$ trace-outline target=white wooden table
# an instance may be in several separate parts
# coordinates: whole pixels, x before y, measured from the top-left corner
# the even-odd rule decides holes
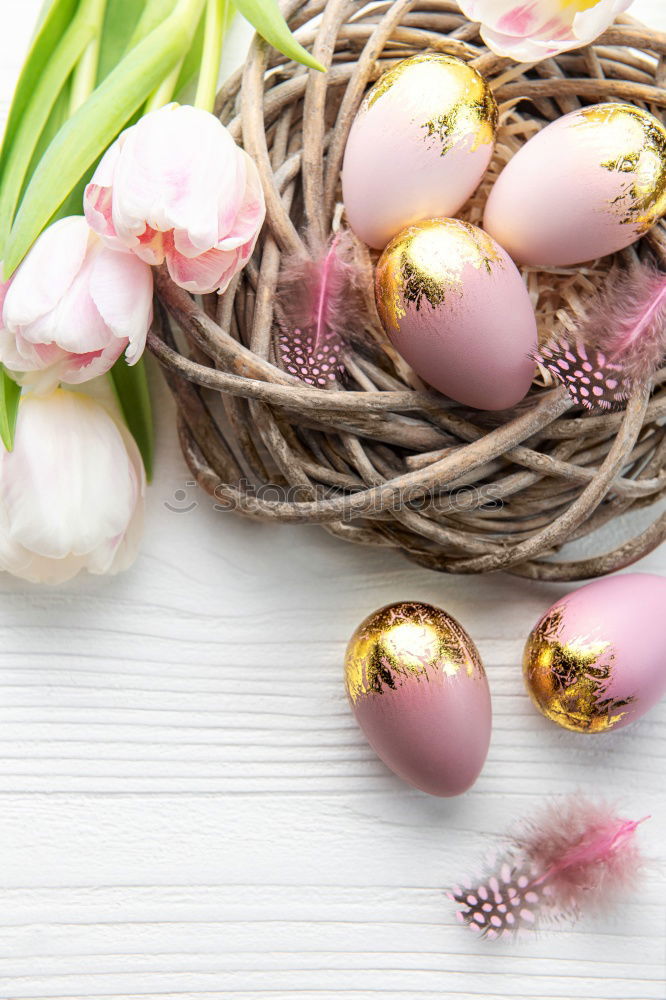
[[[666,996],[666,701],[628,731],[586,738],[558,730],[535,713],[523,690],[519,662],[525,636],[541,612],[566,588],[503,578],[453,579],[415,568],[397,556],[345,546],[315,529],[262,527],[219,512],[191,485],[175,439],[172,407],[157,372],[153,370],[158,418],[157,476],[149,494],[143,553],[133,571],[117,579],[84,578],[60,589],[40,589],[0,576],[0,998],[141,998],[189,1000],[406,1000],[547,998],[551,1000],[663,1000]],[[446,607],[468,628],[482,650],[492,690],[495,719],[489,759],[477,786],[458,800],[437,800],[405,787],[376,760],[351,718],[340,679],[345,641],[362,616],[387,601],[420,598]],[[640,834],[650,865],[645,882],[619,913],[516,942],[483,943],[458,926],[441,889],[465,874],[515,819],[538,808],[547,796],[578,789],[614,798],[629,816],[653,815]],[[1,0],[0,91],[4,112],[40,0]],[[664,0],[641,0],[633,10],[654,26],[666,30]],[[643,570],[666,573],[666,552],[643,560]]]

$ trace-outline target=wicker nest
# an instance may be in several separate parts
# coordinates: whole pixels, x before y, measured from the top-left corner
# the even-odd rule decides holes
[[[583,537],[624,513],[657,503],[666,489],[665,455],[666,369],[659,373],[652,388],[633,397],[623,412],[599,415],[575,409],[563,389],[549,384],[542,371],[526,399],[513,410],[498,414],[470,410],[424,387],[390,348],[374,317],[349,350],[346,383],[327,390],[312,388],[286,374],[276,363],[274,300],[282,254],[299,249],[305,224],[326,233],[340,220],[340,167],[349,127],[367,87],[398,60],[427,48],[467,59],[490,80],[501,111],[497,150],[489,175],[463,215],[477,223],[492,178],[523,141],[549,121],[588,102],[623,99],[662,115],[666,102],[666,35],[657,35],[624,17],[594,45],[527,68],[493,55],[481,43],[477,26],[466,21],[452,2],[402,0],[367,4],[345,0],[290,0],[283,9],[300,38],[330,70],[326,75],[304,70],[255,39],[244,68],[229,81],[217,99],[219,116],[258,163],[267,201],[267,221],[252,261],[224,295],[196,300],[158,273],[158,307],[149,345],[164,367],[177,403],[181,448],[196,480],[226,508],[257,518],[281,522],[317,523],[349,542],[394,547],[429,568],[458,573],[480,573],[502,569],[525,577],[558,580],[589,578],[623,567],[655,548],[666,535],[666,514],[613,551],[575,562],[553,558],[564,543]],[[543,335],[577,321],[591,292],[614,262],[606,259],[582,268],[525,272]],[[666,264],[666,230],[662,222],[625,255],[639,254]],[[369,300],[372,295],[372,262],[366,251]]]

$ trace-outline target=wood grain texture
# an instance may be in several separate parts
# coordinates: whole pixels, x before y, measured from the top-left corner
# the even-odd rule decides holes
[[[665,1000],[666,991],[666,701],[629,729],[593,738],[557,730],[534,712],[523,690],[519,666],[523,640],[540,613],[567,588],[505,578],[448,578],[411,566],[396,555],[346,546],[313,528],[260,526],[215,510],[212,501],[191,485],[176,442],[172,407],[157,371],[152,371],[158,414],[157,478],[149,493],[146,537],[134,570],[116,579],[84,578],[60,589],[40,589],[0,576],[0,998],[83,1000],[446,1000]],[[384,602],[417,598],[445,606],[472,632],[487,666],[495,715],[490,757],[477,785],[459,800],[436,800],[405,787],[380,764],[366,745],[345,703],[340,668],[346,639],[362,616]],[[639,891],[620,912],[516,942],[481,943],[457,925],[442,890],[468,872],[518,816],[532,812],[547,796],[577,790],[607,793],[629,815],[653,814],[640,833],[650,866]],[[0,40],[0,93],[4,110],[39,1],[22,0]],[[662,0],[644,1],[634,11],[656,27],[666,28]],[[648,571],[666,573],[664,548],[639,566]]]

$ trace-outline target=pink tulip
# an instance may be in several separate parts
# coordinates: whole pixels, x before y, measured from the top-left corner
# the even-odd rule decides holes
[[[107,372],[124,350],[129,364],[135,363],[142,354],[152,316],[152,274],[148,266],[129,253],[119,253],[109,249],[89,227],[82,215],[61,219],[43,232],[8,283],[0,287],[0,361],[25,385],[45,391],[61,381],[76,384]]]
[[[124,131],[103,157],[84,195],[84,209],[88,222],[109,246],[126,248],[151,265],[166,262],[173,281],[195,294],[225,290],[234,275],[245,266],[254,248],[265,214],[265,204],[257,170],[249,156],[236,145],[229,132],[211,113],[192,107],[172,104],[147,114],[135,125]]]
[[[459,7],[470,20],[481,22],[481,36],[486,45],[497,54],[523,62],[536,62],[562,52],[589,44],[611,24],[615,16],[628,8],[633,0],[458,0]]]

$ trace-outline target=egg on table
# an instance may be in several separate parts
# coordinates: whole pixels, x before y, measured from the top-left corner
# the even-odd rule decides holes
[[[462,793],[474,783],[482,768],[488,751],[491,729],[491,701],[485,672],[475,645],[459,623],[441,609],[421,602],[400,602],[379,609],[363,621],[350,640],[345,656],[345,684],[354,714],[370,745],[388,767],[407,782],[430,794],[447,797]]]
[[[484,214],[483,227],[521,264],[549,266],[569,266],[615,252],[639,239],[666,211],[666,129],[652,114],[628,104],[606,103],[583,108],[557,119],[528,141],[508,163],[491,190]]]
[[[517,404],[529,390],[535,367],[529,353],[537,348],[537,329],[534,311],[523,279],[508,254],[480,228],[458,220],[436,218],[416,223],[398,234],[385,249],[377,265],[375,289],[377,308],[384,330],[398,352],[424,380],[439,391],[468,406],[489,410],[502,410]]]
[[[535,705],[547,718],[567,729],[587,733],[599,733],[623,727],[640,717],[659,700],[666,690],[666,579],[652,574],[626,574],[601,579],[572,592],[556,602],[537,623],[526,644],[523,663],[525,683]]]
[[[382,76],[365,97],[349,132],[342,172],[343,199],[349,224],[359,238],[379,250],[397,233],[412,222],[438,215],[453,216],[477,187],[493,154],[497,120],[497,105],[487,82],[478,72],[458,58],[442,54],[426,53],[403,60]]]

